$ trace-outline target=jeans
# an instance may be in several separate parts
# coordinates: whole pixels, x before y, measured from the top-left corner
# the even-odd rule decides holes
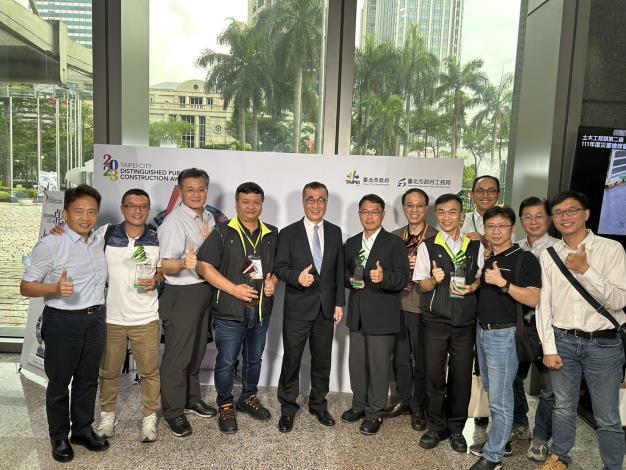
[[[218,351],[214,374],[214,380],[217,393],[217,406],[234,403],[234,398],[232,393],[233,383],[233,376],[235,365],[243,343],[242,390],[240,399],[245,399],[257,394],[261,367],[262,355],[265,347],[266,335],[269,325],[269,318],[264,318],[262,322],[258,318],[258,311],[254,308],[245,308],[245,313],[243,321],[215,319],[215,344]]]
[[[535,427],[533,433],[533,438],[542,440],[547,442],[552,436],[552,412],[554,404],[554,395],[549,370],[540,359],[534,363],[540,373],[541,381],[541,386],[539,396],[539,400],[535,415]],[[528,427],[529,425],[527,414],[529,410],[526,395],[524,388],[524,383],[532,363],[526,362],[519,364],[517,375],[513,384],[514,400],[514,410],[513,427]]]
[[[552,452],[568,463],[572,461],[569,453],[575,442],[576,419],[581,379],[583,375],[588,386],[598,433],[600,455],[606,470],[614,470],[621,469],[624,458],[624,434],[622,430],[619,412],[619,391],[622,378],[622,368],[624,361],[624,353],[621,338],[608,339],[598,338],[590,340],[573,336],[555,327],[554,332],[557,350],[563,361],[563,367],[559,370],[550,370],[555,398],[553,417],[553,441]]]
[[[515,337],[516,327],[493,330],[484,330],[477,325],[477,350],[483,386],[489,397],[492,427],[489,433],[489,439],[484,447],[482,456],[491,462],[500,462],[503,456],[505,447],[510,438],[513,420],[513,384],[518,368],[518,362]]]

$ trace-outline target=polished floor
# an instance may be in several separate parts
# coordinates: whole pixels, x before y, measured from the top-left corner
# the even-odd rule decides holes
[[[334,393],[329,396],[330,410],[339,423],[333,428],[325,428],[304,410],[296,416],[294,431],[281,435],[276,426],[280,411],[274,388],[264,388],[259,392],[260,399],[272,411],[272,420],[260,423],[245,415],[238,415],[239,433],[232,435],[223,435],[218,431],[216,418],[204,419],[192,416],[193,436],[180,439],[171,434],[164,423],[160,420],[158,443],[142,444],[138,439],[141,423],[141,407],[138,387],[128,375],[123,380],[118,405],[119,422],[116,436],[110,440],[111,447],[105,452],[93,453],[75,445],[75,459],[67,464],[58,464],[51,458],[45,411],[45,386],[42,380],[30,374],[18,373],[19,356],[14,354],[0,354],[0,469],[74,468],[79,469],[194,469],[206,468],[227,469],[431,469],[468,469],[477,457],[455,453],[446,441],[428,452],[417,446],[421,433],[411,430],[408,416],[387,420],[376,437],[363,436],[359,433],[358,424],[350,425],[340,422],[339,415],[350,406],[350,394]],[[602,468],[595,432],[579,419],[572,470]],[[538,466],[525,457],[528,440],[513,443],[513,456],[504,460],[504,469],[533,469]],[[469,420],[464,432],[469,444],[485,437],[484,431],[474,428],[473,420]],[[215,401],[215,388],[207,385],[205,400],[211,404]],[[531,396],[530,405],[534,409],[536,402]]]

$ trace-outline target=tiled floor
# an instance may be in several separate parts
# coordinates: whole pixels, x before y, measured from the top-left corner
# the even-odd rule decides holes
[[[75,459],[68,464],[58,464],[51,458],[45,411],[45,387],[42,379],[18,373],[18,355],[0,354],[0,469],[74,468],[105,469],[197,469],[201,468],[238,469],[413,469],[468,469],[477,457],[455,453],[446,441],[428,452],[417,446],[421,433],[411,430],[408,416],[387,420],[377,436],[367,437],[359,433],[358,424],[350,425],[340,422],[339,415],[350,406],[350,395],[335,393],[329,395],[330,410],[339,423],[333,428],[325,428],[304,410],[296,416],[294,431],[281,435],[276,426],[280,411],[274,388],[263,388],[259,397],[270,409],[273,415],[271,421],[259,422],[245,415],[238,415],[240,432],[233,435],[223,435],[218,431],[216,418],[204,419],[192,416],[193,435],[184,439],[173,437],[162,420],[159,425],[160,440],[153,444],[143,444],[138,441],[141,423],[141,408],[138,385],[133,384],[130,377],[124,377],[118,403],[119,419],[116,436],[110,440],[111,446],[106,452],[93,453],[75,445]],[[573,470],[601,468],[595,431],[579,420],[576,445],[572,453],[574,459]],[[513,443],[513,456],[504,460],[504,469],[533,469],[538,466],[525,457],[528,441]],[[464,433],[470,445],[475,439],[484,439],[484,432],[474,429],[473,420],[469,420]],[[215,388],[206,386],[206,402],[215,403]],[[537,402],[531,396],[530,405],[533,410]]]

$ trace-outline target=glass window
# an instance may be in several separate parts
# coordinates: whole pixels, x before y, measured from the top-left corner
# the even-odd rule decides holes
[[[182,135],[182,147],[193,148],[195,145],[195,116],[181,115],[181,121],[190,125],[185,129]]]
[[[199,116],[199,146],[200,148],[204,148],[206,144],[206,117],[204,116]]]
[[[195,114],[215,122],[208,129],[219,127],[220,133],[207,132],[206,147],[217,148],[268,151],[319,153],[322,149],[323,129],[324,68],[328,0],[233,0],[229,2],[208,2],[204,0],[151,0],[150,8],[150,94],[162,97],[187,95],[197,86],[205,105],[196,110],[194,101],[187,102],[187,106],[193,106]],[[159,121],[165,121],[169,106],[160,99],[149,103],[150,127],[160,126]],[[201,145],[199,138],[194,146]],[[181,109],[186,104],[179,101]]]

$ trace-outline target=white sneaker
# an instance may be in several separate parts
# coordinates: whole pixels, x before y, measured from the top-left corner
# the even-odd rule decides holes
[[[157,426],[158,418],[156,412],[150,415],[143,418],[141,442],[146,443],[154,442],[158,440],[157,430]]]
[[[531,435],[528,427],[523,426],[519,426],[517,427],[513,427],[512,430],[511,435],[511,439],[512,441],[523,440],[529,440],[531,439]]]
[[[115,412],[109,412],[101,411],[100,423],[98,429],[96,433],[103,438],[107,438],[112,437],[115,433],[115,427],[118,421],[117,421]]]
[[[539,462],[542,462],[546,460],[548,456],[548,451],[549,451],[547,442],[539,439],[533,439],[531,443],[527,452],[527,457],[531,460]]]

